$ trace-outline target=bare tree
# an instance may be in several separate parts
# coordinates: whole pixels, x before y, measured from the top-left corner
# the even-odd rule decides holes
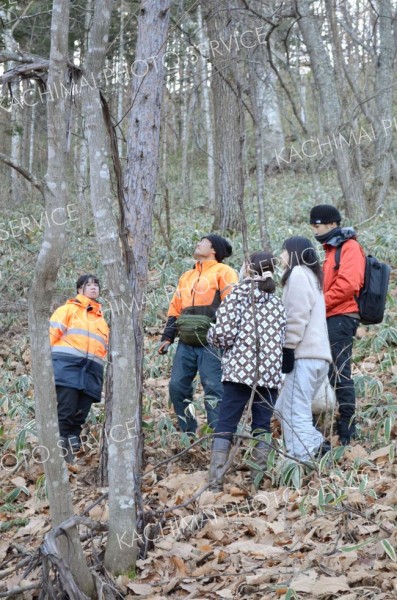
[[[214,228],[222,231],[233,230],[239,230],[241,223],[239,207],[244,194],[243,159],[244,124],[241,97],[241,88],[238,82],[236,48],[233,36],[236,28],[235,12],[239,2],[223,0],[216,2],[209,0],[206,4],[207,13],[206,15],[211,49],[216,43],[221,44],[220,39],[226,41],[227,49],[223,48],[217,52],[213,51],[211,63],[213,67],[212,84],[214,107],[215,137],[216,175],[217,196],[219,204],[216,209]]]
[[[48,329],[48,320],[58,271],[60,266],[65,244],[65,227],[52,222],[47,222],[41,249],[37,262],[30,294],[29,311],[29,328],[31,344],[32,368],[36,405],[36,423],[43,456],[52,523],[53,528],[74,515],[73,506],[65,464],[57,444],[59,437],[57,407]],[[60,94],[47,95],[47,170],[43,190],[47,214],[51,214],[54,209],[66,211],[68,189],[67,180],[67,167],[66,136],[67,128],[65,98]],[[67,81],[69,7],[69,0],[53,0],[51,35],[51,45],[47,89],[55,92]],[[76,525],[69,530],[69,536],[60,543],[63,557],[69,565],[79,587],[84,593],[91,597],[95,597],[95,588],[92,574],[87,567]]]
[[[383,0],[375,3],[377,7],[377,21],[379,36],[379,47],[375,61],[375,101],[376,111],[375,160],[375,170],[373,184],[369,194],[370,207],[371,213],[382,207],[389,187],[391,170],[392,138],[391,132],[393,112],[393,91],[394,65],[397,46],[397,28],[396,24],[397,10],[393,16],[391,0]],[[395,30],[393,35],[393,21]]]
[[[113,213],[114,201],[111,185],[109,166],[111,152],[108,131],[111,127],[109,115],[104,105],[105,101],[96,87],[86,85],[82,90],[82,97],[90,164],[90,190],[97,240],[106,274],[112,311],[111,344],[112,390],[112,404],[110,433],[108,437],[109,531],[105,556],[105,567],[113,573],[125,572],[136,564],[136,537],[135,474],[137,468],[138,426],[133,419],[137,411],[138,385],[136,381],[134,335],[131,313],[133,300],[128,274],[128,248],[120,245],[118,224]],[[98,80],[104,64],[113,0],[96,0],[84,72]],[[113,136],[115,156],[117,161],[117,145]],[[126,538],[134,542],[124,542]]]
[[[135,327],[137,371],[137,380],[141,382],[143,349],[142,311],[147,283],[149,260],[153,237],[152,222],[159,164],[160,117],[164,86],[164,58],[169,21],[170,0],[143,0],[138,21],[138,36],[134,60],[143,70],[132,77],[129,97],[130,101],[128,134],[127,141],[127,166],[124,183],[125,195],[125,221],[131,241],[134,260],[131,266],[131,281],[134,301],[133,306],[133,315]],[[135,415],[138,423],[141,416]]]
[[[209,76],[207,60],[202,51],[200,54],[200,62],[199,66],[200,78],[200,88],[202,100],[202,108],[207,144],[207,159],[208,193],[208,205],[210,209],[214,210],[216,201],[215,180],[214,140],[210,96],[210,89],[208,83]],[[203,29],[204,26],[202,16],[202,9],[200,3],[197,8],[198,38],[200,46],[202,49],[208,39],[207,33]]]
[[[322,39],[320,29],[320,21],[313,12],[310,0],[296,0],[296,7],[299,19],[299,26],[309,54],[315,82],[319,92],[320,106],[325,131],[329,136],[343,132],[343,127],[340,100],[338,95],[331,61],[326,47]],[[334,152],[334,160],[348,215],[359,220],[364,220],[368,214],[364,191],[364,183],[359,174],[354,172],[350,155],[349,149],[345,144],[341,144]]]

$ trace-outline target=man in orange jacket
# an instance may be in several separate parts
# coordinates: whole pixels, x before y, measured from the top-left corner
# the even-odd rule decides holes
[[[325,259],[323,267],[324,277],[324,290],[328,331],[333,361],[330,371],[330,381],[335,388],[339,409],[339,418],[337,424],[337,431],[342,445],[348,445],[355,434],[355,394],[354,385],[351,375],[351,364],[353,339],[360,321],[357,302],[355,298],[364,284],[365,264],[365,255],[363,250],[356,240],[356,234],[352,227],[340,228],[341,216],[338,210],[332,205],[318,205],[312,208],[310,215],[310,222],[316,238],[323,246],[325,250]],[[339,253],[339,261],[336,260]]]
[[[220,235],[212,234],[204,237],[197,243],[194,253],[196,261],[194,268],[184,273],[181,277],[169,307],[168,318],[158,351],[161,354],[165,354],[178,333],[177,320],[182,314],[205,315],[215,321],[215,311],[238,280],[238,275],[233,269],[222,262],[224,258],[231,256],[233,247]],[[208,425],[214,429],[218,418],[218,406],[223,393],[223,387],[221,381],[221,370],[220,351],[204,342],[194,345],[180,340],[175,354],[169,387],[170,398],[176,412],[181,430],[193,434],[197,428],[197,422],[187,409],[193,400],[193,382],[198,370],[205,395],[205,403]]]
[[[100,402],[103,380],[104,365],[108,346],[109,328],[103,316],[100,304],[96,301],[100,293],[100,282],[95,276],[87,274],[79,277],[76,284],[77,296],[69,300],[55,311],[50,319],[50,339],[58,408],[58,418],[61,442],[67,462],[73,462],[73,455],[81,447],[80,434],[93,402]]]

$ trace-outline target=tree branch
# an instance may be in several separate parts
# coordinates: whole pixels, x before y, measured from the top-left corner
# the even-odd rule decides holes
[[[38,581],[38,583],[25,586],[17,587],[12,588],[11,590],[4,592],[0,592],[0,598],[10,598],[14,597],[19,596],[25,592],[25,591],[41,589],[41,585]]]
[[[44,187],[43,182],[32,174],[26,169],[7,155],[0,153],[0,160],[9,166],[14,169],[26,179],[37,189],[38,189],[44,198]]]

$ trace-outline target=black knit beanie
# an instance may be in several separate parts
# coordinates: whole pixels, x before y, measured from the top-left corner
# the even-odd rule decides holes
[[[212,246],[215,251],[215,257],[218,262],[222,262],[224,258],[231,256],[232,252],[232,247],[228,241],[222,237],[218,235],[214,234],[206,235],[201,239],[208,239]]]
[[[334,206],[326,204],[314,206],[311,210],[310,215],[310,224],[327,224],[335,222],[338,223],[342,220],[342,218],[338,210]]]

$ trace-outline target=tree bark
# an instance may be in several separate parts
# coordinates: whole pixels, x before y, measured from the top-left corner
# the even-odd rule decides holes
[[[121,122],[123,117],[123,109],[124,87],[123,83],[125,64],[125,11],[124,0],[121,0],[120,7],[120,28],[119,32],[118,61],[118,75],[117,98],[117,122],[119,123],[120,131],[117,136],[118,144],[118,152],[120,157],[123,156],[124,146],[122,132],[121,128],[122,126]]]
[[[182,78],[180,84],[180,103],[181,125],[181,192],[182,206],[186,207],[191,205],[190,182],[189,148],[191,120],[191,91],[189,83],[189,65],[187,61],[184,61],[182,68]]]
[[[210,9],[206,16],[210,41],[224,40],[230,45],[230,49],[212,53],[212,63],[213,69],[212,82],[215,128],[216,194],[219,203],[217,207],[213,228],[222,231],[235,231],[240,229],[241,223],[240,206],[244,193],[243,162],[243,143],[244,139],[243,114],[241,103],[241,92],[238,81],[237,72],[237,54],[235,42],[233,36],[237,26],[236,22],[233,16],[237,6],[235,1],[220,0],[219,2],[208,0],[207,6]]]
[[[391,172],[391,164],[393,101],[393,91],[394,65],[396,50],[396,43],[393,33],[393,14],[390,0],[384,0],[376,3],[379,14],[377,22],[379,37],[379,50],[375,59],[375,99],[376,115],[375,158],[375,169],[373,183],[369,195],[370,213],[374,212],[382,207],[389,187]]]
[[[66,467],[57,443],[59,435],[56,398],[48,330],[48,320],[53,294],[65,244],[65,227],[52,222],[46,225],[43,241],[35,269],[29,304],[29,330],[31,342],[32,368],[36,405],[36,423],[41,446],[53,528],[73,515],[73,508]],[[65,99],[54,95],[53,101],[47,101],[47,136],[48,160],[44,191],[46,212],[50,215],[54,209],[66,211],[67,199],[66,110]],[[54,0],[53,4],[51,28],[51,46],[48,79],[48,88],[54,90],[67,80],[69,0]],[[60,540],[60,549],[64,560],[68,563],[80,589],[90,597],[95,598],[95,588],[93,578],[86,564],[77,528],[72,527],[68,537]]]
[[[111,347],[111,356],[113,387],[113,397],[110,432],[108,438],[109,518],[109,531],[104,562],[107,569],[114,574],[123,573],[135,566],[137,545],[136,524],[135,483],[134,475],[137,471],[138,426],[134,418],[137,410],[138,396],[138,385],[136,380],[133,323],[131,317],[133,298],[129,282],[126,257],[119,242],[118,227],[112,210],[114,204],[110,178],[109,163],[110,151],[108,133],[102,113],[101,96],[95,87],[85,86],[82,91],[83,110],[89,150],[90,170],[90,190],[97,240],[105,270],[112,310]],[[96,0],[87,56],[84,68],[87,75],[92,74],[97,81],[104,64],[113,0]],[[127,538],[131,543],[121,542]]]
[[[214,138],[211,114],[210,89],[208,85],[208,81],[209,77],[207,60],[202,51],[200,55],[200,62],[199,67],[201,86],[200,86],[202,101],[202,108],[207,144],[207,166],[208,188],[208,205],[211,210],[215,209],[216,202],[215,179],[214,144]],[[198,38],[201,49],[209,39],[203,28],[202,9],[200,3],[197,8],[198,34]]]
[[[135,63],[144,65],[146,73],[143,77],[133,77],[131,81],[130,101],[132,106],[129,116],[127,147],[127,168],[125,178],[125,213],[126,225],[131,239],[134,259],[131,272],[131,279],[134,301],[133,315],[135,327],[137,371],[137,379],[141,384],[143,347],[142,311],[147,283],[150,253],[152,245],[152,224],[159,163],[160,117],[164,86],[164,68],[162,60],[166,49],[166,43],[169,21],[170,0],[143,0],[138,21],[138,36],[135,55]],[[148,57],[154,57],[155,62]]]
[[[348,216],[360,221],[365,220],[368,214],[364,191],[364,185],[362,179],[353,170],[349,151],[345,144],[340,144],[336,149],[332,143],[332,134],[343,133],[343,125],[341,115],[341,106],[337,91],[331,62],[325,45],[322,39],[318,22],[311,9],[311,2],[307,0],[296,0],[296,6],[299,17],[299,26],[310,57],[311,65],[315,82],[320,95],[320,110],[323,117],[324,129],[328,136],[327,143],[332,150]]]

